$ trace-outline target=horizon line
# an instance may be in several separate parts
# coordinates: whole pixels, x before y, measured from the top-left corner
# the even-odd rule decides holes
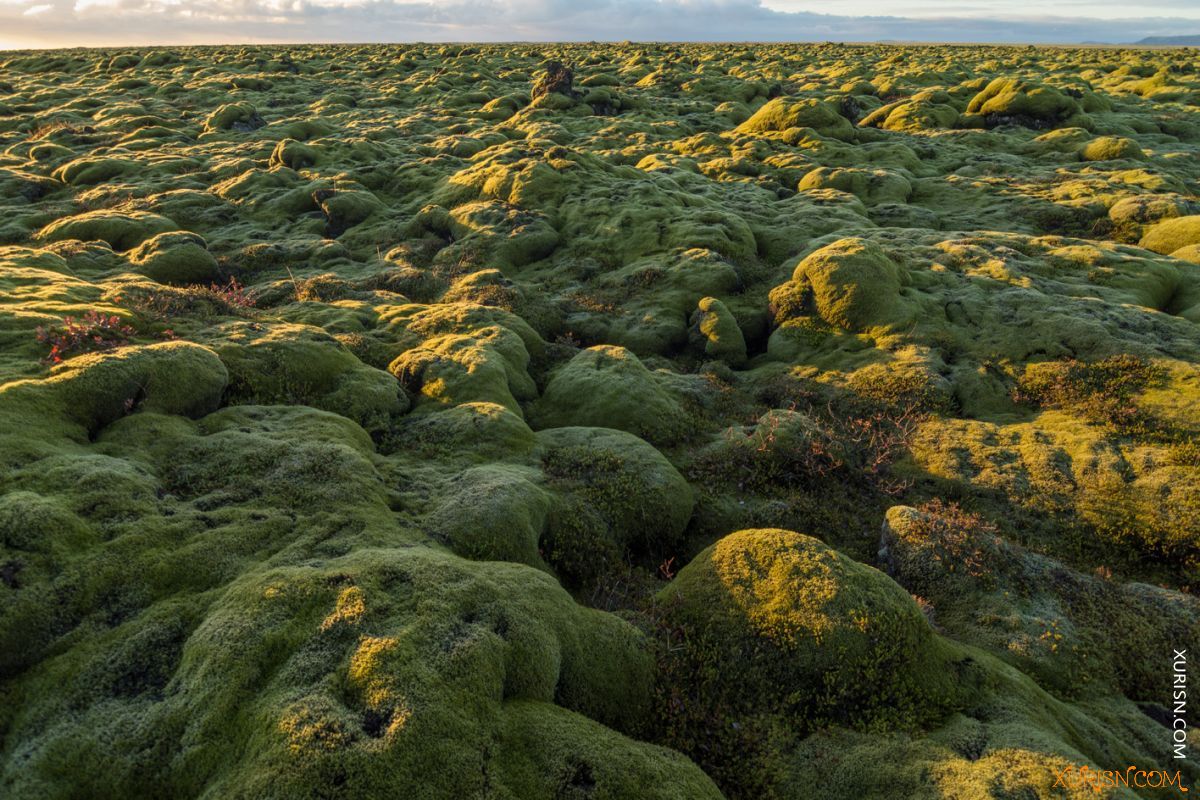
[[[271,42],[219,41],[183,44],[166,42],[134,44],[10,47],[0,45],[0,53],[168,48],[187,49],[226,47],[287,47],[291,46],[380,47],[432,45],[492,46],[535,45],[709,45],[740,46],[812,46],[835,45],[851,46],[964,47],[1004,48],[1008,47],[1114,49],[1193,49],[1199,45],[1183,44],[1128,42],[1033,42],[1016,40],[1007,42],[881,39],[871,40],[849,40],[827,39],[798,40],[606,39],[515,39],[511,40],[399,40],[391,42],[378,42],[345,40],[331,41],[275,41]],[[1178,36],[1145,38],[1190,38],[1194,34],[1183,34]]]

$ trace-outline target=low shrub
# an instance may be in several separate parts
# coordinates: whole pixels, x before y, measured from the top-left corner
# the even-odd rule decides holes
[[[37,340],[51,348],[43,360],[49,364],[57,364],[68,358],[83,353],[110,350],[129,344],[135,332],[131,326],[125,325],[120,316],[103,314],[93,308],[80,318],[66,316],[61,327],[51,328],[40,326],[36,329]]]

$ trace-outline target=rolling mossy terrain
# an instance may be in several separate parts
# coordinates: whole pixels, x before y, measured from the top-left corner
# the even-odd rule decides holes
[[[1064,768],[1181,770],[1186,785],[1200,778],[1194,761],[1171,759],[1171,653],[1200,643],[1200,67],[1190,50],[629,45],[243,47],[4,53],[0,61],[0,788],[3,798],[933,798],[1135,797],[1132,788],[1054,785]]]

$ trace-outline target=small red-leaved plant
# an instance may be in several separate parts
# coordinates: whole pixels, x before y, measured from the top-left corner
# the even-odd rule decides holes
[[[46,363],[55,364],[80,353],[114,349],[129,343],[136,331],[122,322],[120,316],[103,314],[93,309],[80,318],[68,317],[64,319],[62,327],[50,328],[39,326],[36,331],[37,341],[50,346],[50,351],[44,359]]]
[[[209,291],[230,306],[234,308],[253,308],[255,302],[251,292],[234,277],[225,285],[214,283],[209,286]]]

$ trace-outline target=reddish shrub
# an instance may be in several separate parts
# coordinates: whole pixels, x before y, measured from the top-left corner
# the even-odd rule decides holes
[[[61,328],[38,327],[36,331],[37,341],[50,346],[50,351],[44,359],[46,363],[56,364],[68,358],[81,353],[114,349],[129,343],[135,332],[130,326],[124,324],[119,316],[103,314],[93,309],[88,311],[82,318],[66,317]]]

